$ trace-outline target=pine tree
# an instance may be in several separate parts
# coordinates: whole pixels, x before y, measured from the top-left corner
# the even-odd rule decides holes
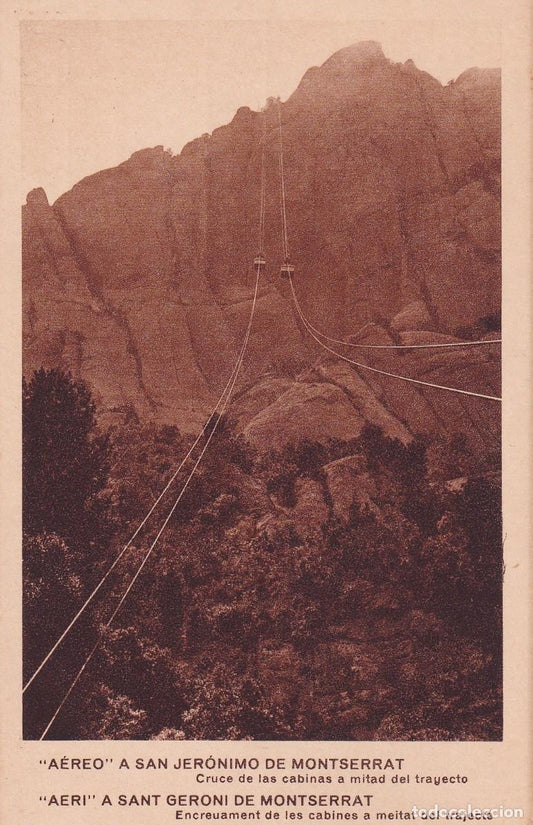
[[[96,426],[95,405],[88,388],[83,382],[74,380],[70,373],[40,368],[28,382],[23,381],[23,524],[26,531],[33,533],[44,531],[56,534],[75,544],[96,537],[105,527],[106,502],[102,495],[108,472],[109,445],[107,437],[100,434]]]

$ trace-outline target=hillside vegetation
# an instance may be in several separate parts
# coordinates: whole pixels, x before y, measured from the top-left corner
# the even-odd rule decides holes
[[[501,515],[499,458],[470,453],[461,437],[414,439],[408,445],[385,436],[377,427],[366,426],[357,438],[323,443],[304,440],[279,450],[257,451],[222,418],[195,477],[120,612],[109,628],[103,627],[181,487],[174,485],[101,591],[86,616],[27,693],[25,736],[39,736],[99,633],[103,640],[50,732],[50,738],[201,739],[436,739],[499,739],[501,735]],[[24,387],[25,511],[24,563],[25,670],[28,677],[146,513],[192,442],[174,426],[141,423],[135,417],[103,434],[95,427],[95,407],[85,386],[60,372],[42,370]],[[50,410],[55,422],[54,437],[45,437]],[[38,464],[47,480],[35,484]]]

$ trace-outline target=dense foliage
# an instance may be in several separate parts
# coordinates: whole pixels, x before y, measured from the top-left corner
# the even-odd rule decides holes
[[[78,634],[76,649],[66,646],[45,682],[50,707],[58,703],[82,660],[79,653],[101,632],[102,642],[50,732],[51,738],[269,739],[498,739],[501,735],[501,508],[497,460],[470,455],[464,439],[412,441],[407,446],[368,426],[351,442],[301,443],[259,455],[222,418],[198,470],[127,601],[109,628],[106,621],[180,488],[172,485],[152,526],[142,531]],[[132,532],[191,444],[173,427],[157,427],[132,421],[109,432],[110,458],[95,428],[90,399],[69,379],[64,398],[76,437],[95,457],[94,484],[56,521],[28,514],[25,571],[27,655],[33,662],[46,648],[36,620],[35,605],[51,625],[45,637],[53,636],[75,610],[88,586],[75,554],[96,552],[71,533],[72,517],[79,509],[88,525],[95,499],[113,506],[115,536],[107,542],[109,562]],[[71,455],[58,440],[50,446],[47,496],[72,470]],[[36,736],[47,711],[37,712],[29,697],[27,735]],[[339,469],[351,472],[351,485],[333,483]],[[28,387],[28,409],[36,408]],[[177,481],[186,479],[189,462]]]
[[[85,384],[57,370],[40,369],[29,382],[23,381],[23,471],[24,485],[23,520],[24,528],[33,533],[43,530],[56,532],[69,539],[93,539],[102,534],[102,522],[105,518],[106,502],[103,493],[107,478],[109,445],[108,438],[96,432],[95,405]]]

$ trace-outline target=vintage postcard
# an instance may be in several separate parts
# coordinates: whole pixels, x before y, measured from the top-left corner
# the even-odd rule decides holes
[[[4,101],[3,290],[2,545],[5,571],[2,702],[2,822],[60,825],[221,821],[377,822],[402,820],[531,821],[531,694],[528,537],[530,453],[529,412],[529,11],[526,4],[359,2],[239,4],[32,2],[2,9]]]

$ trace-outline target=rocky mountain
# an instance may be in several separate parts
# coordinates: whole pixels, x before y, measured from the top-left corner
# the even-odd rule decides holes
[[[376,43],[361,43],[337,52],[321,66],[310,69],[282,108],[290,248],[296,268],[295,287],[307,318],[328,336],[345,337],[357,334],[360,343],[454,341],[454,336],[494,334],[500,305],[500,76],[497,70],[469,69],[445,87],[411,62],[392,63]],[[161,147],[139,151],[119,166],[85,178],[50,206],[42,188],[31,192],[23,209],[24,372],[42,366],[67,368],[90,384],[106,421],[132,412],[192,432],[200,427],[229,376],[248,321],[253,288],[252,260],[257,248],[263,114],[242,107],[230,123],[190,143],[176,157]],[[405,442],[417,433],[463,432],[477,451],[498,449],[499,404],[421,387],[358,369],[325,353],[307,336],[293,308],[288,285],[278,277],[281,254],[277,104],[266,109],[266,274],[262,283],[249,348],[231,414],[251,442],[260,447],[298,439],[352,438],[369,421]],[[452,350],[338,350],[359,362],[437,383],[499,396],[499,347],[490,346]]]

